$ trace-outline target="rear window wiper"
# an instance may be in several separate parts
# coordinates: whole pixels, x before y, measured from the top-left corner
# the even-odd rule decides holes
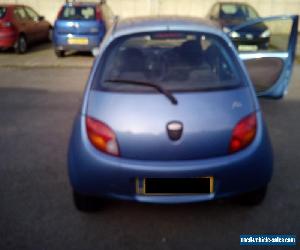
[[[177,105],[178,103],[178,102],[174,95],[169,91],[160,86],[153,83],[148,82],[144,81],[140,81],[123,79],[108,79],[104,81],[106,82],[121,83],[122,83],[134,85],[139,85],[151,87],[155,89],[159,92],[166,96],[171,102],[172,104]]]

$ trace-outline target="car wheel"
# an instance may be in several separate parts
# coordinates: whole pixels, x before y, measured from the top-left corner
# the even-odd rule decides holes
[[[26,52],[28,48],[28,47],[27,41],[24,35],[20,35],[15,45],[15,49],[16,53],[21,54],[27,53]]]
[[[84,195],[79,193],[75,191],[73,191],[73,198],[75,206],[79,211],[84,212],[96,212],[100,210],[103,206],[103,201],[99,198],[91,196]]]
[[[57,57],[64,57],[65,55],[65,51],[63,50],[55,50],[55,53]]]
[[[266,196],[267,190],[267,186],[265,186],[261,188],[253,191],[251,192],[245,193],[237,197],[239,203],[243,205],[248,205],[253,206],[261,204],[264,200]]]

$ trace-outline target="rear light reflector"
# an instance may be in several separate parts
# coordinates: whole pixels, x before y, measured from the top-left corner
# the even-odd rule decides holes
[[[86,124],[87,134],[90,141],[93,146],[99,150],[105,153],[116,156],[119,156],[119,149],[115,134],[114,133],[108,126],[100,121],[97,120],[89,117],[86,117]]]
[[[102,18],[102,13],[100,8],[96,8],[96,20],[100,21],[104,18]]]
[[[235,127],[233,131],[229,149],[230,153],[234,153],[239,151],[245,148],[249,145],[251,144],[255,137],[257,128],[257,124],[256,113],[254,113],[242,119]]]

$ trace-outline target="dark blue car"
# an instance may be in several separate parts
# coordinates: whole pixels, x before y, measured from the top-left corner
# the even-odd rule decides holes
[[[224,32],[228,34],[235,44],[239,50],[248,50],[267,49],[269,45],[271,33],[268,27],[263,23],[259,23],[255,25],[245,27],[244,29],[237,31],[231,31],[234,27],[250,20],[259,18],[259,14],[253,7],[246,3],[238,2],[218,2],[213,5],[208,14],[208,18],[216,22],[220,25]]]
[[[56,55],[59,57],[63,57],[66,51],[74,50],[77,51],[90,51],[94,54],[102,40],[112,19],[112,12],[103,0],[101,3],[91,3],[71,1],[66,3],[60,10],[54,26],[53,41]]]
[[[100,48],[100,53],[95,62],[86,89],[81,108],[76,117],[69,146],[68,162],[70,179],[74,193],[75,206],[82,211],[97,209],[101,204],[101,198],[111,198],[153,203],[177,203],[206,201],[227,197],[237,196],[245,203],[258,205],[263,199],[272,176],[273,161],[272,148],[257,95],[279,98],[286,94],[294,59],[297,36],[298,16],[273,17],[266,19],[254,20],[240,28],[266,21],[272,22],[280,20],[290,24],[287,49],[283,51],[239,54],[229,37],[220,29],[211,22],[195,17],[157,17],[133,18],[118,22],[108,33]]]

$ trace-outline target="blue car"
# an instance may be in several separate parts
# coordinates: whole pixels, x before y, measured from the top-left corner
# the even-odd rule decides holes
[[[240,2],[216,2],[212,7],[209,12],[207,16],[213,21],[218,23],[222,27],[223,31],[227,33],[233,41],[239,50],[260,49],[267,49],[269,45],[271,33],[269,27],[262,22],[255,25],[245,27],[238,32],[236,31],[232,31],[232,28],[245,22],[250,20],[259,18],[259,14],[257,12],[253,7],[246,3]]]
[[[71,1],[66,3],[61,9],[55,22],[53,34],[53,41],[56,55],[59,57],[65,56],[65,51],[90,51],[94,54],[102,40],[113,17],[112,13],[108,5],[106,5],[105,1],[101,1],[101,3],[91,3]]]
[[[104,198],[129,200],[150,203],[184,203],[205,201],[236,196],[245,204],[259,204],[263,199],[272,176],[273,161],[272,148],[260,106],[256,95],[278,98],[286,94],[294,59],[297,34],[298,16],[275,17],[255,20],[236,29],[264,21],[275,21],[282,20],[291,23],[288,51],[239,54],[228,36],[211,22],[196,18],[166,16],[125,19],[114,24],[104,40],[88,81],[81,108],[75,120],[69,146],[68,161],[70,181],[73,189],[75,205],[80,211],[92,211],[100,208]]]

